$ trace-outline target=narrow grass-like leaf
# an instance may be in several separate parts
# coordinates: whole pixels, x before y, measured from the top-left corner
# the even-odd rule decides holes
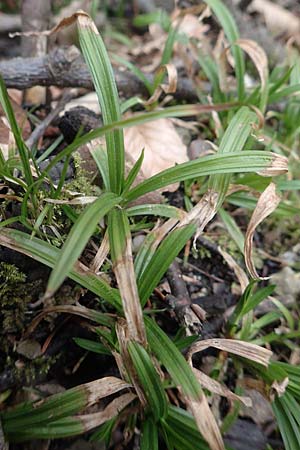
[[[14,409],[10,411],[2,413],[2,422],[5,433],[11,433],[16,430],[26,429],[35,425],[43,425],[61,418],[69,416],[82,410],[94,404],[100,399],[131,386],[119,378],[111,377],[106,377],[68,390],[62,393],[55,394],[43,400],[35,402],[21,404]]]
[[[256,114],[251,111],[246,107],[241,107],[234,116],[229,125],[221,141],[218,151],[219,156],[232,153],[237,153],[243,150],[243,148],[251,132],[252,124],[256,122],[257,118]],[[213,191],[219,193],[218,206],[222,204],[227,193],[231,177],[230,173],[221,175],[214,175],[210,177],[209,186]]]
[[[210,450],[208,445],[200,434],[193,417],[191,414],[181,408],[171,405],[170,404],[168,415],[162,424],[166,431],[170,436],[176,447],[181,450]]]
[[[61,284],[72,268],[84,249],[89,239],[93,234],[98,223],[112,208],[120,202],[121,198],[112,193],[105,193],[97,200],[88,206],[80,216],[72,228],[63,246],[59,255],[59,258],[51,274],[49,279],[45,296],[48,297],[52,296]]]
[[[113,418],[103,424],[99,429],[94,432],[90,438],[90,441],[94,442],[95,441],[101,442],[103,441],[108,448],[111,440],[111,436],[114,428],[116,424],[116,418]]]
[[[178,220],[183,219],[186,213],[182,210],[173,206],[168,205],[152,204],[147,204],[143,205],[139,205],[131,207],[126,209],[127,214],[129,217],[138,216],[151,215],[164,217],[169,218],[177,218]]]
[[[14,429],[14,432],[8,435],[9,440],[13,442],[20,442],[35,439],[55,439],[73,436],[86,432],[102,424],[116,416],[129,404],[136,398],[136,395],[132,393],[127,393],[111,401],[102,411],[95,413],[63,418],[56,421],[51,421],[41,425],[30,427],[20,430]]]
[[[73,339],[77,345],[84,349],[89,351],[92,352],[100,354],[111,355],[111,352],[102,344],[98,342],[92,340],[80,338],[73,338]]]
[[[20,231],[11,229],[1,229],[0,238],[0,244],[16,251],[27,255],[51,268],[55,267],[56,262],[59,258],[61,250],[60,250],[49,243]],[[120,312],[122,309],[121,300],[118,291],[110,286],[105,280],[91,272],[89,272],[87,268],[83,268],[79,265],[77,265],[71,269],[68,276],[73,280],[105,300],[113,306]]]
[[[158,427],[151,417],[146,417],[148,418],[145,418],[142,424],[141,435],[140,446],[140,450],[159,450],[158,443],[159,445],[158,438]]]
[[[278,157],[276,154],[264,151],[253,150],[251,151],[245,151],[232,154],[224,154],[220,155],[206,156],[197,160],[187,162],[165,170],[151,177],[130,190],[125,196],[125,200],[129,202],[151,191],[162,188],[170,184],[186,180],[199,178],[201,176],[246,172],[260,172],[264,168],[271,171],[271,169]],[[278,170],[278,174],[285,173],[287,169]]]
[[[146,77],[144,73],[135,65],[129,61],[119,55],[115,54],[112,54],[112,59],[116,61],[118,63],[125,66],[128,69],[144,84],[148,91],[150,95],[153,93],[153,89],[152,84]]]
[[[244,236],[234,219],[228,212],[221,208],[219,211],[219,214],[227,229],[231,237],[234,241],[242,254],[243,254],[244,250]]]
[[[298,94],[299,96],[300,90],[300,83],[296,84],[295,84],[282,89],[269,96],[268,104],[269,103],[270,104],[279,102],[282,99],[286,97],[294,94]]]
[[[33,178],[31,170],[29,161],[30,155],[29,151],[23,139],[18,125],[10,102],[4,82],[2,77],[0,73],[0,102],[6,115],[16,142],[16,145],[18,149],[22,163],[24,175],[28,187],[33,184]]]
[[[236,206],[242,207],[250,210],[254,210],[257,203],[257,199],[251,197],[246,193],[238,193],[228,197],[228,202]],[[291,217],[299,214],[299,208],[287,203],[282,201],[279,204],[276,210],[272,214],[277,217]]]
[[[31,322],[29,327],[26,332],[26,336],[32,333],[43,318],[49,314],[54,313],[63,313],[75,315],[86,318],[95,322],[110,329],[114,326],[115,320],[109,315],[98,311],[93,309],[87,308],[81,305],[57,305],[44,308],[41,313],[36,316]]]
[[[297,433],[297,428],[299,431],[299,428],[295,422],[293,418],[289,417],[287,413],[286,409],[282,403],[281,397],[277,397],[272,404],[272,408],[276,418],[285,447],[285,450],[295,450],[298,448],[300,439],[299,433]]]
[[[239,38],[239,34],[238,29],[234,20],[229,10],[221,0],[204,0],[212,10],[217,17],[221,25],[230,44],[234,44]],[[243,101],[245,88],[244,83],[245,67],[244,56],[239,47],[233,46],[232,51],[235,63],[235,71],[237,80],[238,88],[238,95],[239,101]]]
[[[119,287],[122,300],[125,317],[127,322],[130,339],[145,344],[146,340],[142,311],[135,277],[132,253],[132,244],[128,218],[124,210],[114,208],[108,216],[108,231],[114,271]]]
[[[112,68],[105,46],[94,23],[88,15],[79,13],[77,16],[79,39],[83,53],[90,70],[101,108],[104,125],[120,120],[121,116],[119,98]],[[108,159],[110,186],[111,191],[120,194],[123,188],[125,164],[124,161],[124,147],[123,132],[120,130],[116,130],[106,134],[106,143]]]
[[[141,276],[138,280],[138,286],[142,305],[144,305],[154,289],[172,262],[180,251],[195,232],[197,227],[194,225],[188,225],[188,226],[180,228],[171,232],[163,241],[152,257],[148,264],[146,269],[143,271]]]
[[[127,349],[131,359],[144,394],[150,409],[149,411],[156,421],[157,421],[166,417],[167,411],[167,401],[165,392],[159,376],[146,350],[136,342],[129,342]]]
[[[145,316],[144,318],[146,326],[146,329],[149,345],[152,351],[163,365],[164,365],[174,381],[176,385],[181,387],[183,391],[186,395],[194,397],[196,400],[201,394],[202,390],[194,374],[184,358],[175,345],[157,324],[149,317]]]
[[[210,55],[205,54],[201,49],[198,50],[199,56],[198,60],[201,67],[212,86],[213,100],[219,102],[225,102],[225,94],[221,91],[219,81],[219,75],[217,66],[215,62]]]
[[[110,182],[109,178],[108,159],[106,150],[103,149],[101,144],[95,145],[95,140],[90,143],[87,144],[91,154],[96,164],[101,176],[102,181],[104,186],[107,191],[109,190]]]
[[[122,192],[122,195],[124,195],[129,189],[136,178],[141,168],[143,162],[144,156],[144,151],[143,149],[140,156],[137,160],[130,171],[125,181],[124,188]]]
[[[43,171],[42,176],[43,177],[62,159],[73,153],[76,149],[92,140],[102,136],[113,130],[137,125],[162,118],[175,117],[184,117],[207,113],[214,111],[224,111],[236,107],[238,103],[224,103],[216,105],[198,104],[182,105],[167,107],[163,109],[141,113],[137,113],[129,117],[93,130],[78,138],[52,159],[47,168]]]

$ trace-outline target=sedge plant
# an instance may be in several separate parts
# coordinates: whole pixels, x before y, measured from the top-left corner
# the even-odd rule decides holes
[[[91,73],[103,116],[103,126],[77,139],[54,158],[46,169],[33,175],[31,155],[22,139],[2,80],[0,86],[0,99],[11,125],[19,151],[21,179],[14,177],[14,181],[22,186],[22,213],[21,220],[32,234],[10,228],[8,223],[2,223],[0,244],[28,255],[52,269],[44,298],[52,297],[67,276],[95,294],[111,308],[110,314],[76,305],[64,305],[46,309],[32,322],[30,332],[47,313],[56,312],[76,314],[94,322],[95,341],[77,338],[76,343],[88,351],[114,355],[121,377],[109,377],[79,386],[35,403],[26,403],[1,412],[2,427],[6,439],[11,442],[72,436],[98,428],[92,438],[104,440],[109,445],[111,433],[118,422],[130,419],[131,428],[140,428],[140,449],[158,449],[162,440],[168,449],[225,449],[222,434],[210,409],[197,372],[180,352],[187,341],[183,338],[173,342],[155,321],[154,314],[149,315],[145,305],[170,264],[196,232],[200,233],[223,205],[233,173],[258,173],[271,177],[287,171],[281,157],[270,151],[253,149],[253,127],[258,122],[257,115],[249,107],[221,101],[218,105],[199,104],[169,107],[122,118],[119,99],[111,65],[102,39],[89,16],[80,11],[63,23],[77,22],[81,49]],[[217,153],[175,166],[132,186],[143,162],[143,152],[129,173],[125,175],[125,160],[123,128],[164,117],[183,117],[230,109],[231,114]],[[100,136],[106,136],[106,153],[100,147],[94,149],[93,154],[103,179],[103,189],[100,197],[89,199],[88,206],[83,206],[80,214],[73,214],[73,226],[60,248],[36,234],[46,215],[41,208],[38,215],[34,214],[37,203],[40,209],[39,191],[50,169],[61,159],[70,157],[78,147]],[[146,194],[179,181],[193,180],[200,177],[208,177],[207,189],[200,201],[188,213],[167,205],[145,204],[136,207],[131,203]],[[228,342],[219,344],[233,352],[242,364],[246,364],[245,349],[262,356],[249,358],[259,373],[260,365],[267,366],[270,354],[250,340],[257,337],[251,328],[249,334],[237,336],[240,318],[256,305],[265,294],[247,296],[237,307],[229,323]],[[106,279],[81,262],[80,257],[91,237],[99,237],[99,226],[102,232],[100,246],[107,249],[118,287],[112,287]],[[137,254],[133,257],[131,219],[141,215],[162,217],[160,228],[151,230]],[[239,102],[245,101],[245,92],[243,83],[244,65],[241,49],[234,45],[233,52],[236,62]],[[87,413],[86,409],[111,394],[116,394],[104,409],[95,413]],[[7,180],[12,175],[3,159],[1,165],[1,177]],[[61,182],[58,187],[51,185],[50,194],[54,200],[58,199],[57,189],[63,189]],[[259,96],[262,110],[265,106],[266,92],[262,90]],[[175,406],[170,391],[178,393],[180,401]],[[275,400],[274,411],[282,410],[282,402]],[[219,12],[219,3],[211,0],[208,4]],[[235,28],[231,28],[232,42],[237,39]],[[234,336],[236,341],[234,348],[231,341]]]

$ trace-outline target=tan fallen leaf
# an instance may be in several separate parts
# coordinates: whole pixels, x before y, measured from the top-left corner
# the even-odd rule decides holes
[[[198,40],[202,40],[203,36],[207,32],[209,27],[201,22],[201,17],[199,18],[196,16],[192,14],[185,14],[185,15],[182,20],[181,18],[175,20],[174,25],[178,25],[178,31],[185,34],[190,38],[194,38]]]
[[[300,19],[294,14],[290,11],[286,9],[281,6],[276,2],[268,0],[253,0],[251,3],[250,10],[260,13],[263,16],[267,26],[274,34],[278,35],[284,33],[290,35],[296,33],[300,31]]]
[[[7,119],[3,109],[0,104],[0,146],[3,153],[4,158],[7,159],[9,155],[9,149],[14,147],[14,141],[8,120]],[[18,125],[22,133],[24,140],[28,138],[31,132],[30,124],[27,118],[27,114],[26,113],[17,102],[10,98],[10,102],[14,112],[16,119]]]
[[[259,224],[275,210],[278,205],[280,201],[280,196],[276,192],[276,187],[274,183],[270,183],[269,185],[261,195],[258,201],[255,209],[253,213],[246,232],[245,241],[244,251],[245,259],[246,266],[252,278],[256,279],[260,278],[255,268],[252,256],[253,246],[253,238],[255,230]]]
[[[170,119],[159,119],[154,122],[150,122],[128,128],[124,130],[125,149],[136,162],[144,148],[144,158],[142,166],[142,173],[147,178],[161,171],[188,160],[186,147],[183,143]],[[176,190],[178,185],[173,185],[163,189],[164,191],[168,190],[172,191]]]

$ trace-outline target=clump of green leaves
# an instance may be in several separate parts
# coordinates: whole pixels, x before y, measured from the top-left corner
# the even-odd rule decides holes
[[[40,402],[23,405],[2,413],[3,430],[8,440],[17,442],[37,438],[55,438],[76,435],[102,425],[97,436],[109,442],[113,427],[129,410],[131,423],[139,423],[141,431],[140,449],[157,449],[162,438],[168,449],[225,449],[222,437],[198,379],[180,351],[181,346],[173,342],[147,313],[145,305],[171,262],[197,230],[201,232],[222,206],[235,174],[251,173],[252,182],[260,182],[263,176],[275,176],[286,171],[285,160],[267,149],[258,150],[253,130],[258,120],[254,112],[242,103],[258,106],[264,112],[267,100],[280,89],[278,84],[269,90],[268,75],[264,76],[261,88],[247,97],[244,84],[245,67],[243,52],[235,42],[238,38],[237,27],[225,6],[219,0],[208,0],[209,4],[221,22],[232,48],[235,64],[239,105],[223,95],[215,67],[206,61],[203,70],[210,74],[217,105],[200,104],[175,106],[139,114],[123,120],[112,68],[104,44],[93,23],[86,13],[80,12],[71,17],[69,22],[77,21],[81,48],[92,75],[103,117],[103,126],[77,139],[56,156],[45,170],[34,179],[30,168],[31,154],[22,140],[2,82],[0,99],[12,126],[19,150],[23,177],[22,186],[23,192],[21,221],[35,234],[50,209],[49,205],[29,222],[27,213],[37,205],[37,192],[50,169],[61,159],[68,159],[78,147],[97,137],[105,136],[107,153],[94,150],[93,155],[103,179],[103,192],[76,216],[69,207],[69,216],[75,222],[61,249],[42,239],[4,226],[0,238],[2,244],[20,251],[53,268],[44,299],[52,297],[66,277],[70,277],[108,303],[115,312],[113,316],[76,305],[62,305],[45,310],[35,321],[32,327],[48,312],[73,313],[96,322],[97,341],[77,339],[77,343],[86,350],[114,355],[120,369],[120,378],[96,380]],[[163,117],[183,117],[216,111],[231,110],[224,123],[218,152],[168,169],[132,187],[143,161],[143,151],[127,177],[125,174],[123,128]],[[137,211],[130,204],[145,194],[179,181],[199,179],[207,177],[206,189],[198,203],[187,214],[166,205],[145,204]],[[252,314],[254,308],[271,292],[267,289],[254,293],[251,283],[228,322],[228,337],[251,341],[256,337]],[[104,232],[100,247],[110,258],[118,288],[113,288],[108,281],[78,261],[91,237],[99,238],[99,233],[95,232],[100,222]],[[131,217],[140,212],[148,216],[161,216],[163,225],[150,231],[143,245],[134,257],[132,249]],[[84,410],[105,396],[123,391],[104,410],[93,414],[85,414]],[[162,62],[167,63],[174,41],[175,31],[171,30]],[[190,410],[192,415],[182,407],[174,407],[169,390],[176,393],[179,387],[181,393],[180,403]],[[63,181],[57,187],[50,185],[50,195],[56,200],[60,197],[63,185]],[[6,163],[2,160],[2,174],[8,176]],[[272,373],[267,381],[269,387],[275,379]],[[151,91],[162,81],[157,77]],[[240,325],[244,319],[247,325],[244,330]],[[251,349],[260,349],[251,342]]]

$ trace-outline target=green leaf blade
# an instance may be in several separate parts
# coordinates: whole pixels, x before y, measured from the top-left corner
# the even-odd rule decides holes
[[[93,233],[99,221],[116,205],[121,201],[121,198],[112,193],[104,193],[101,197],[87,207],[73,226],[61,250],[59,258],[50,276],[45,296],[52,296],[55,291],[56,291],[70,271],[81,254],[89,239]]]

